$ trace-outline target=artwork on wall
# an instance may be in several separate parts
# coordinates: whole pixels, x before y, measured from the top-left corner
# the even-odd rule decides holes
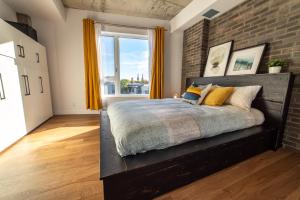
[[[226,75],[235,75],[252,74],[256,74],[259,65],[262,59],[266,46],[266,44],[261,44],[259,45],[238,50],[237,50],[233,52],[230,60],[228,69]]]
[[[214,46],[209,49],[209,52],[205,69],[204,76],[205,77],[220,76],[224,76],[228,62],[233,42],[234,41],[230,41],[219,45]]]

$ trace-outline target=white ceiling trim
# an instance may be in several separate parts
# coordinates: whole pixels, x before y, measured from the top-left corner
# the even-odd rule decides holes
[[[65,20],[66,16],[66,11],[61,1],[62,0],[3,0],[4,2],[17,12],[27,14],[32,17],[36,17],[48,20]]]
[[[212,9],[219,11],[219,13],[213,17],[213,18],[221,15],[226,12],[245,1],[247,0],[193,0],[192,2],[181,11],[172,19],[170,21],[171,33],[176,31],[180,31],[184,30],[205,18],[202,15],[209,10]]]

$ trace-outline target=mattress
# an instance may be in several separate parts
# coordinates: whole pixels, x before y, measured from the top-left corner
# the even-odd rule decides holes
[[[163,149],[186,142],[197,139],[211,137],[221,134],[260,125],[264,122],[264,114],[258,110],[253,108],[249,111],[230,105],[216,107],[201,105],[194,105],[184,102],[179,99],[161,99],[159,100],[140,100],[117,102],[113,103],[108,107],[107,112],[109,116],[111,125],[111,131],[114,138],[117,150],[120,156],[132,155],[156,149]]]

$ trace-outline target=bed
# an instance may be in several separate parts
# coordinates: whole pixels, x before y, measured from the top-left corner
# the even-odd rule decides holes
[[[117,150],[120,156],[134,155],[156,149],[156,150],[163,149],[197,139],[212,137],[220,134],[234,131],[252,127],[257,125],[261,125],[264,121],[264,116],[262,112],[254,108],[250,109],[250,111],[231,105],[218,106],[194,105],[184,101],[183,99],[177,99],[167,98],[165,99],[159,99],[151,100],[147,99],[116,102],[109,106],[107,111],[111,124],[111,131],[115,141]]]
[[[282,74],[268,74],[220,77],[204,78],[188,78],[186,84],[189,85],[193,82],[200,84],[207,84],[211,83],[226,86],[262,85],[263,88],[254,102],[252,106],[263,112],[265,117],[265,123],[262,125],[235,131],[206,138],[194,140],[164,149],[149,151],[145,153],[127,156],[121,157],[118,152],[111,130],[110,121],[106,111],[101,111],[100,146],[100,178],[103,182],[105,199],[151,199],[159,195],[225,168],[260,153],[270,149],[276,150],[281,147],[284,126],[288,109],[288,105],[293,77],[290,73],[284,73]]]

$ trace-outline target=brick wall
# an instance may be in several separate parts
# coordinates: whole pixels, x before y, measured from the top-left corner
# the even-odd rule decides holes
[[[202,73],[203,69],[201,66],[205,65],[206,59],[208,41],[209,27],[209,21],[207,20],[203,20],[188,29],[184,31],[183,45],[182,74],[182,91],[184,90],[185,86],[185,81],[187,77],[199,77]]]
[[[295,74],[300,74],[300,0],[249,0],[244,3],[236,7],[224,14],[212,20],[208,24],[208,32],[204,34],[204,38],[208,36],[208,47],[216,45],[230,40],[234,40],[234,50],[267,42],[269,46],[266,51],[262,64],[259,68],[258,73],[263,73],[267,72],[267,68],[265,64],[269,59],[276,58],[281,58],[289,61],[289,66],[283,71],[289,71]],[[201,40],[203,30],[202,22],[184,31],[183,65],[183,79],[188,76],[199,76],[204,69],[206,60],[205,60],[208,49],[193,48],[193,41]],[[284,145],[294,148],[300,149],[300,78],[297,77],[293,91],[292,97],[284,139]],[[192,60],[196,65],[185,64]]]
[[[267,68],[264,63],[270,59],[268,58],[282,58],[289,61],[290,65],[285,71],[291,71],[296,73],[300,73],[300,4],[299,0],[249,0],[221,16],[211,21],[209,32],[210,30],[208,46],[212,46],[229,40],[235,40],[234,49],[238,49],[266,42],[270,44],[264,57],[264,61],[260,67],[258,72],[262,73],[267,71]]]

